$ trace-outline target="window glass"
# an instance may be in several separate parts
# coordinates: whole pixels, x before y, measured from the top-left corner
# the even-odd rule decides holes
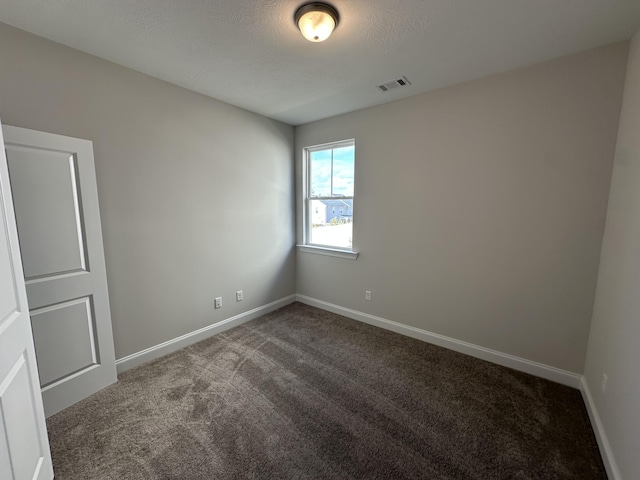
[[[310,176],[311,197],[326,197],[331,196],[332,167],[331,150],[322,150],[320,151],[311,152],[309,166],[311,177]]]
[[[319,147],[311,147],[304,150],[307,163],[307,176],[306,180],[307,190],[305,194],[306,212],[305,239],[307,244],[348,250],[352,249],[353,221],[354,180],[355,145],[354,141],[346,141]]]

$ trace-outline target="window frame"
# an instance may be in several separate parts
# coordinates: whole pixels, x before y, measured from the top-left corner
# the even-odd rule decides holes
[[[353,215],[355,199],[355,139],[345,139],[345,140],[310,146],[303,148],[303,244],[298,246],[302,252],[315,253],[353,259],[357,258],[358,254],[353,248],[353,229],[352,234],[351,247],[342,247],[330,245],[311,243],[312,216],[312,201],[323,200],[331,200],[350,199],[352,203],[352,216],[351,223],[353,228],[355,219]],[[313,152],[325,150],[331,150],[345,147],[354,147],[354,190],[351,196],[311,196],[311,156]],[[333,193],[333,156],[332,154],[331,177],[331,193]]]

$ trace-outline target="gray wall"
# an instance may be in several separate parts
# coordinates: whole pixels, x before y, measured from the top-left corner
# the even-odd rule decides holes
[[[356,138],[356,187],[354,205],[354,248],[362,255],[355,261],[299,252],[297,264],[297,293],[569,371],[582,373],[587,345],[628,48],[625,42],[329,119],[296,127],[297,182],[300,186],[302,147],[350,138]],[[373,302],[364,301],[364,290],[373,290]]]
[[[293,128],[240,109],[0,24],[0,116],[5,124],[93,140],[117,359],[294,293],[295,289],[294,215]],[[213,297],[224,296],[224,308],[213,309]],[[246,300],[236,304],[234,292],[243,288]]]
[[[640,418],[638,411],[640,404],[640,161],[640,31],[632,40],[629,57],[607,217],[585,374],[586,380],[621,474],[621,479],[640,479]],[[604,373],[609,377],[605,395],[602,391],[601,382]]]

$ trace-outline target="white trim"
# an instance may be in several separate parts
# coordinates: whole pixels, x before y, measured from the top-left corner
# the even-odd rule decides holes
[[[304,150],[311,152],[325,150],[331,148],[338,148],[351,146],[355,146],[355,137],[351,138],[333,142],[329,142],[312,146],[304,147]]]
[[[354,185],[355,183],[355,138],[352,138],[323,144],[304,147],[302,153],[302,198],[303,204],[302,213],[303,231],[302,246],[310,246],[311,232],[312,227],[311,222],[312,217],[310,210],[311,201],[315,199],[319,199],[324,197],[311,197],[311,178],[311,169],[310,165],[311,159],[311,153],[324,150],[331,150],[331,179],[330,198],[336,199],[333,196],[333,150],[337,148],[342,148],[352,146],[354,149]],[[348,258],[353,260],[357,259],[358,254],[354,252],[349,256],[335,254],[319,251],[315,252],[310,250],[300,250],[309,253],[315,253],[344,258]],[[352,225],[355,218],[352,202]],[[354,201],[354,191],[349,198]],[[335,250],[329,246],[328,250]]]
[[[329,248],[310,245],[297,245],[298,250],[302,252],[307,253],[317,254],[347,259],[354,260],[358,258],[359,253],[357,252],[341,250]]]
[[[296,300],[302,303],[320,308],[356,320],[455,351],[543,378],[578,389],[581,384],[582,375],[504,353],[435,333],[399,323],[362,312],[343,307],[297,293]]]
[[[623,480],[613,454],[613,451],[606,435],[605,431],[598,413],[595,404],[585,377],[582,377],[580,388],[583,398],[596,438],[609,480]]]
[[[296,300],[296,295],[291,295],[253,309],[192,332],[116,360],[116,364],[117,372],[120,373],[183,348],[208,338],[214,335],[245,323],[256,318],[292,303]]]

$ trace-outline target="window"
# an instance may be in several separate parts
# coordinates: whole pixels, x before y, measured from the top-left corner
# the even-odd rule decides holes
[[[355,143],[354,139],[320,146],[305,148],[306,178],[305,187],[305,245],[315,246],[348,251],[352,251],[353,223],[354,176]]]

